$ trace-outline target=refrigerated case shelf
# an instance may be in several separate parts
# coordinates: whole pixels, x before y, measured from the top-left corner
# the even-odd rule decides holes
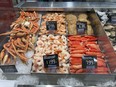
[[[59,87],[59,86],[55,84],[57,84],[57,80],[61,78],[75,78],[83,82],[85,86],[83,87],[96,87],[96,84],[102,82],[111,81],[109,80],[114,81],[116,80],[115,75],[115,65],[116,67],[115,60],[116,62],[115,54],[111,45],[108,38],[103,30],[99,20],[97,16],[94,15],[96,14],[90,14],[92,15],[90,16],[95,19],[93,19],[91,19],[94,23],[93,27],[98,30],[95,30],[96,33],[95,33],[98,37],[98,39],[103,42],[98,43],[104,46],[103,47],[105,50],[105,54],[107,54],[109,58],[110,56],[112,59],[110,64],[113,64],[112,66],[110,65],[109,68],[111,68],[111,72],[112,73],[104,75],[106,74],[46,74],[42,73],[38,74],[38,73],[27,74],[11,73],[3,73],[8,79],[9,80],[16,80],[17,78],[17,77],[25,75],[34,76],[38,77],[41,83],[42,82],[46,85],[37,84],[41,86],[26,86],[29,87]],[[68,2],[21,2],[21,3],[15,6],[14,6],[15,11],[19,11],[21,9],[25,11],[70,11],[74,12],[83,11],[90,11],[94,8],[101,9],[116,9],[116,3],[112,3],[104,2],[106,3],[100,2]],[[26,87],[22,85],[21,87]],[[67,85],[66,87],[68,87]]]

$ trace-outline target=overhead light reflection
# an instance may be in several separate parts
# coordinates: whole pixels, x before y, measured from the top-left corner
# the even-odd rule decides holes
[[[73,7],[73,3],[71,2],[67,2],[67,7]]]
[[[53,7],[53,2],[51,2],[51,7]]]

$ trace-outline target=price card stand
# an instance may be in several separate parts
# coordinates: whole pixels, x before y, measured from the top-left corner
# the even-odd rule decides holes
[[[38,87],[35,85],[19,85],[16,87]]]
[[[57,73],[58,67],[54,67],[50,68],[46,68],[46,72],[49,73]]]
[[[16,65],[0,65],[0,67],[4,73],[9,73],[18,72],[15,66]]]
[[[116,14],[111,15],[111,18],[110,19],[112,24],[116,24]]]
[[[86,30],[87,30],[87,22],[83,22],[77,21],[76,25],[77,29],[77,33],[80,35],[84,35]]]
[[[94,69],[98,68],[97,67],[97,56],[85,55],[82,57],[82,68],[85,69],[86,72],[89,73],[94,73]]]
[[[47,55],[43,56],[44,66],[44,67],[46,70],[46,72],[51,73],[56,73],[59,66],[59,64],[58,55],[56,54],[52,54],[54,55]]]
[[[57,21],[47,21],[46,23],[46,27],[49,32],[50,33],[54,33],[57,29]]]

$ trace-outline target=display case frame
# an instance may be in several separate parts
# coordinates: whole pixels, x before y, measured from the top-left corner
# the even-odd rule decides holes
[[[14,10],[17,12],[21,10],[28,11],[58,11],[56,12],[61,11],[67,12],[70,11],[75,11],[73,12],[80,11],[90,11],[94,9],[109,9],[111,10],[116,9],[116,3],[112,3],[106,2],[105,3],[99,2],[22,2],[18,4],[19,5],[14,6]],[[113,81],[115,81],[116,79],[116,73],[112,71],[115,71],[115,67],[113,66],[116,66],[114,62],[113,64],[115,65],[111,66],[111,72],[113,73],[108,74],[104,75],[106,74],[45,74],[39,73],[41,74],[37,73],[27,74],[11,73],[3,73],[3,75],[5,75],[8,79],[9,80],[14,80],[18,77],[24,75],[36,76],[37,77],[41,80],[39,81],[42,82],[46,85],[37,84],[40,86],[31,86],[34,87],[46,87],[44,86],[48,87],[47,86],[49,83],[50,87],[56,87],[57,81],[58,79],[63,78],[74,78],[78,79],[84,83],[85,87],[91,87],[89,86],[96,87],[95,85],[100,82]],[[102,26],[100,25],[102,24],[97,24],[98,22],[97,23],[96,21],[98,21],[100,22],[99,23],[101,22],[99,20],[95,20],[95,21],[96,26],[98,29],[97,31],[96,29],[96,33],[99,35],[98,39],[104,41],[104,42],[99,44],[104,44],[104,48],[107,50],[106,53],[106,55],[107,53],[109,57],[111,53],[112,55],[111,54],[112,60],[110,61],[112,61],[116,60],[115,55],[116,55],[114,52],[110,42],[108,42],[108,37],[106,37],[105,31],[101,30]],[[19,87],[27,87],[22,85],[22,86]],[[104,43],[105,41],[107,43]],[[110,46],[109,47],[109,48],[106,47]],[[97,32],[102,32],[100,33]],[[57,86],[59,87],[58,84]],[[95,25],[92,25],[94,26],[95,26]],[[114,57],[115,59],[113,59]],[[68,87],[67,85],[66,87]]]

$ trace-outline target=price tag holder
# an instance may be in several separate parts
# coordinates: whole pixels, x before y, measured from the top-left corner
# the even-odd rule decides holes
[[[57,71],[58,66],[59,68],[59,64],[58,55],[56,54],[52,54],[54,55],[44,55],[43,58],[44,64],[44,68],[46,68],[48,73],[56,73]]]
[[[116,24],[116,15],[112,15],[111,18],[111,23]]]
[[[93,69],[97,68],[97,56],[84,55],[82,58],[82,68],[85,69]]]
[[[47,20],[46,25],[47,30],[51,31],[56,30],[57,30],[57,21],[48,21]]]
[[[35,85],[19,85],[16,87],[38,87]]]
[[[52,54],[54,55],[47,55],[43,56],[44,64],[44,68],[54,68],[59,66],[58,55],[56,54]]]
[[[77,21],[76,25],[78,34],[80,35],[85,34],[85,30],[87,30],[87,22],[83,22]]]
[[[8,73],[17,72],[17,70],[15,66],[16,65],[0,65],[0,67],[4,73]]]

